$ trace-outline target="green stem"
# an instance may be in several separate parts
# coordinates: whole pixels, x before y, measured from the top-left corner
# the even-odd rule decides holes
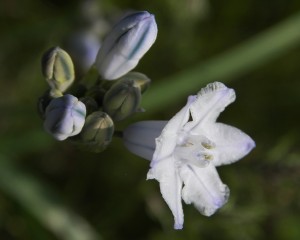
[[[188,95],[195,94],[207,83],[215,81],[228,82],[241,75],[254,70],[295,47],[300,45],[300,15],[299,13],[284,21],[244,43],[216,57],[187,70],[181,72],[165,79],[158,81],[152,85],[150,91],[145,94],[142,105],[148,111],[142,116],[145,116],[161,109],[165,108],[177,99],[186,98]]]

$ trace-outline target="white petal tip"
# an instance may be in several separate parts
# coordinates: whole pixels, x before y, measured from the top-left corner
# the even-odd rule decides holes
[[[179,223],[175,223],[174,225],[174,229],[177,230],[182,230],[183,228],[183,224]]]
[[[236,97],[235,92],[234,90],[227,87],[223,83],[219,82],[215,82],[207,84],[207,86],[201,89],[198,93],[198,97],[204,96],[208,94],[219,92],[222,93],[223,96],[227,96],[228,100],[228,104],[226,106],[231,103],[234,102]]]
[[[154,174],[153,174],[151,169],[150,169],[147,174],[146,180],[148,180],[155,179]]]
[[[249,153],[252,149],[256,147],[256,144],[255,143],[251,138],[250,141],[247,143],[246,148],[248,152]]]
[[[197,100],[197,95],[190,95],[188,98],[187,103],[188,105],[192,103]]]
[[[217,206],[218,205],[207,207],[198,208],[199,211],[203,216],[210,217],[215,214],[218,210],[220,208],[226,203],[224,201],[221,205]]]
[[[54,138],[59,141],[63,141],[67,139],[69,137],[66,135],[53,135]]]
[[[255,142],[249,137],[250,138],[246,140],[241,147],[241,151],[242,149],[244,154],[242,155],[245,156],[251,152],[256,146]]]

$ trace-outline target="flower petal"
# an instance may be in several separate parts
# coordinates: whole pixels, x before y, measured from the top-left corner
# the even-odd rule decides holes
[[[242,158],[250,152],[255,146],[255,142],[246,134],[240,130],[234,127],[221,123],[213,123],[215,124],[208,125],[203,129],[203,133],[217,145],[213,150],[214,160],[211,162],[216,166],[218,166],[232,163]]]
[[[162,130],[168,122],[166,121],[142,121],[133,124],[127,127],[123,133],[123,138],[124,144],[128,150],[137,155],[148,160],[152,159],[155,148],[155,139],[160,135]]]
[[[160,190],[163,197],[166,202],[171,210],[173,214],[175,223],[174,224],[174,229],[182,229],[184,220],[182,205],[181,200],[182,181],[181,181],[178,173],[174,163],[175,159],[171,156],[170,157],[163,159],[150,169],[147,175],[147,179],[156,179],[160,184]]]
[[[183,126],[185,125],[189,118],[190,114],[190,107],[192,103],[196,100],[196,96],[189,96],[186,105],[169,121],[162,131],[161,135],[156,140],[156,146],[155,150],[151,164],[151,166],[162,159],[167,157],[174,153],[173,152],[176,146],[177,140],[177,134],[181,131]]]
[[[190,130],[195,130],[202,127],[208,122],[215,122],[220,113],[224,110],[226,106],[227,106],[235,100],[235,93],[233,89],[227,88],[223,83],[217,82],[208,84],[205,88],[203,88],[198,92],[197,99],[190,107],[191,114],[194,121],[188,123],[185,127],[185,130],[189,131]]]
[[[190,113],[190,105],[196,100],[196,96],[189,96],[186,106],[181,109],[167,124],[164,128],[160,136],[156,140],[156,146],[151,163],[151,168],[148,173],[147,179],[155,179],[160,182],[160,189],[163,197],[167,203],[171,210],[174,216],[175,221],[174,228],[177,229],[182,229],[183,221],[183,213],[181,201],[181,196],[182,182],[179,177],[177,170],[176,161],[173,156],[173,153],[177,143],[177,133],[180,132],[184,124],[188,121]]]
[[[211,164],[206,167],[202,168],[184,164],[179,170],[181,179],[184,183],[184,187],[182,190],[182,197],[186,204],[190,204],[193,203],[196,208],[205,216],[210,216],[215,213],[215,211],[221,207],[227,202],[229,195],[229,190],[227,186],[221,182],[219,176],[215,167]]]
[[[188,97],[187,104],[170,120],[166,126],[163,131],[163,134],[178,133],[178,132],[188,120],[190,115],[190,109],[197,99],[195,95],[192,95]]]

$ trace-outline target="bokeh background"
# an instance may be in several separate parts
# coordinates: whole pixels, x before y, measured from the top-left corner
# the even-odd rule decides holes
[[[300,150],[299,146],[300,98],[300,0],[242,0],[219,1],[215,0],[175,0],[152,1],[130,0],[61,1],[55,0],[1,0],[0,5],[0,158],[0,240],[35,240],[146,239],[152,240],[197,239],[259,240],[263,239],[286,240],[300,239]],[[119,131],[137,120],[158,119],[169,119],[181,108],[189,94],[194,94],[209,82],[218,80],[235,89],[238,99],[222,113],[219,120],[242,129],[256,141],[257,147],[244,159],[232,165],[220,167],[219,172],[223,181],[231,188],[230,201],[211,218],[203,217],[193,206],[184,205],[185,225],[182,231],[173,230],[173,216],[160,195],[157,181],[145,181],[149,162],[128,152],[123,145],[121,139],[116,138],[105,152],[97,154],[81,152],[68,142],[57,142],[43,130],[42,121],[37,112],[37,99],[48,89],[40,70],[40,59],[43,52],[52,46],[70,47],[70,43],[83,28],[94,32],[100,41],[111,26],[125,13],[133,10],[146,10],[155,14],[159,31],[157,41],[135,69],[146,74],[152,79],[151,87],[144,97],[142,106],[146,107],[147,113],[140,113],[118,125]],[[78,77],[85,71],[77,65]]]

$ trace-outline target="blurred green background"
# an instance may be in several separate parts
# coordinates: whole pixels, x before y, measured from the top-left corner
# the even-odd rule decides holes
[[[131,0],[105,0],[91,1],[92,8],[83,10],[84,1],[32,0],[1,0],[0,5],[0,110],[0,240],[30,240],[144,239],[227,239],[232,240],[289,239],[300,239],[300,150],[299,146],[300,66],[300,0],[262,0],[227,1],[207,0],[175,0],[153,1]],[[58,45],[63,47],[74,31],[90,24],[81,20],[87,16],[99,16],[98,35],[103,36],[112,24],[129,10],[146,10],[155,14],[159,31],[157,41],[135,69],[146,74],[152,79],[151,87],[144,97],[142,105],[148,112],[139,114],[117,126],[120,130],[137,120],[158,119],[169,119],[181,108],[189,94],[194,94],[210,81],[220,81],[237,91],[237,100],[221,114],[219,121],[238,127],[251,136],[256,142],[257,147],[240,162],[219,168],[221,179],[230,187],[231,193],[229,201],[223,208],[210,218],[200,215],[194,207],[185,205],[185,225],[182,231],[173,231],[173,217],[160,195],[158,182],[145,180],[149,162],[133,155],[125,149],[120,139],[115,139],[105,152],[98,154],[81,152],[68,142],[57,142],[43,130],[42,121],[37,113],[36,101],[48,87],[40,71],[40,60],[42,53],[50,47]]]

